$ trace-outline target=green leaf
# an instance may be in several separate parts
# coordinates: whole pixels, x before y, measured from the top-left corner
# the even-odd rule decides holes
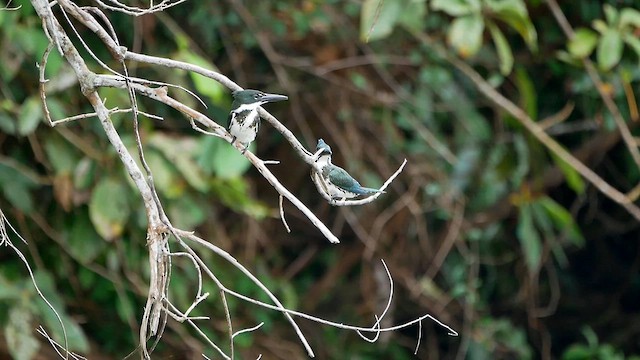
[[[32,174],[29,168],[24,167],[19,163],[14,161],[6,160],[0,163],[0,188],[4,196],[14,207],[27,214],[32,212],[34,204],[31,189],[38,185],[35,179],[37,175]]]
[[[68,236],[68,250],[74,258],[84,264],[89,264],[104,250],[107,245],[104,241],[100,241],[96,238],[99,236],[91,222],[88,215],[84,210],[74,215],[73,220]]]
[[[520,208],[519,216],[516,234],[520,241],[525,260],[527,267],[531,273],[537,272],[541,261],[542,248],[540,236],[537,230],[534,226],[531,208],[529,204],[523,204]]]
[[[519,101],[521,106],[532,119],[538,119],[538,95],[533,82],[526,69],[522,67],[516,69],[515,76],[515,83],[520,97]]]
[[[130,205],[128,201],[129,190],[125,184],[114,179],[103,179],[94,189],[90,200],[89,209],[90,218],[98,234],[106,240],[110,241],[121,235],[130,213]]]
[[[0,275],[0,300],[19,300],[23,294],[22,289],[14,282],[10,282],[4,277]]]
[[[579,195],[584,194],[585,188],[585,183],[581,175],[577,171],[577,170],[562,159],[554,155],[552,157],[555,163],[563,173],[569,187]]]
[[[574,220],[570,212],[552,199],[546,196],[539,199],[538,201],[547,212],[554,223],[557,230],[566,234],[567,238],[572,241],[574,245],[581,247],[584,246],[584,238],[578,226]]]
[[[33,211],[33,198],[29,190],[29,186],[22,182],[18,181],[15,181],[2,184],[2,190],[3,194],[8,201],[16,208],[23,212],[28,214]]]
[[[118,313],[119,317],[123,322],[127,322],[130,320],[135,319],[135,307],[132,301],[127,294],[128,293],[123,293],[117,297],[118,301],[116,301],[116,312]]]
[[[89,348],[88,340],[82,329],[75,320],[66,313],[63,300],[55,288],[55,284],[52,276],[49,273],[38,271],[35,276],[37,284],[44,295],[57,311],[65,327],[68,339],[70,350],[80,352],[87,352]],[[38,297],[37,304],[37,312],[38,318],[44,320],[44,326],[52,337],[61,344],[64,342],[63,332],[59,321],[49,306]]]
[[[598,40],[598,35],[590,29],[582,28],[576,29],[575,36],[569,42],[567,47],[569,52],[574,56],[578,58],[585,58],[589,56],[593,51],[597,44]]]
[[[624,42],[635,52],[639,59],[640,61],[640,39],[631,34],[625,34],[624,37]]]
[[[402,0],[365,0],[362,6],[360,18],[360,37],[361,41],[366,42],[382,39],[390,35],[400,16],[402,8]]]
[[[619,63],[622,55],[623,45],[622,39],[620,33],[613,29],[608,29],[603,35],[598,43],[597,54],[597,61],[600,68],[605,71],[609,70]]]
[[[71,146],[67,141],[57,134],[52,134],[46,138],[44,146],[47,157],[57,174],[65,173],[66,174],[72,173],[76,166],[79,160],[79,157],[74,147]]]
[[[477,14],[456,18],[451,25],[448,32],[448,42],[464,59],[475,55],[482,45],[482,36],[484,28],[484,21],[481,15]]]
[[[573,344],[564,352],[562,356],[562,360],[584,360],[593,359],[594,355],[592,350],[586,346],[581,344]]]
[[[425,17],[427,13],[427,9],[426,0],[403,0],[409,2],[402,9],[398,22],[405,26],[408,29],[412,31],[417,32],[421,31],[424,25]]]
[[[257,219],[262,219],[268,215],[269,215],[269,209],[263,204],[251,198],[248,194],[248,183],[244,178],[239,177],[222,180],[216,179],[212,182],[212,190],[222,203],[237,211],[240,211]]]
[[[480,1],[476,0],[431,0],[431,9],[438,11],[442,11],[446,13],[451,16],[457,17],[474,13],[479,13],[481,9]]]
[[[512,171],[510,178],[514,186],[521,186],[523,182],[527,175],[530,171],[531,158],[530,149],[528,146],[526,139],[524,135],[520,133],[515,133],[513,140],[513,145],[517,159],[516,167]]]
[[[558,60],[577,67],[581,65],[581,62],[568,52],[566,51],[560,50],[556,52],[556,56]]]
[[[618,12],[616,8],[609,4],[604,4],[603,8],[605,16],[605,18],[608,24],[612,27],[618,22]]]
[[[213,103],[222,102],[227,92],[227,88],[218,82],[212,79],[192,71],[188,72],[194,84],[194,86],[197,92],[208,97]],[[193,52],[185,49],[180,51],[176,54],[176,58],[183,61],[214,71],[218,71],[216,67],[213,63]]]
[[[186,195],[178,198],[169,204],[168,212],[173,223],[177,227],[184,229],[192,229],[201,224],[206,220],[206,214],[204,210],[205,206],[199,203],[190,196]]]
[[[533,51],[537,51],[537,33],[530,19],[525,3],[521,0],[487,0],[486,4],[491,10],[493,16],[498,19],[504,22],[519,33],[529,48]]]
[[[498,57],[500,61],[500,70],[502,74],[506,76],[511,73],[513,66],[514,60],[512,51],[508,42],[501,30],[491,21],[487,21],[487,26],[491,34],[494,44],[496,48]]]
[[[73,176],[73,183],[75,188],[83,190],[88,188],[92,185],[94,178],[96,165],[94,161],[88,157],[85,157],[78,161],[74,169]]]
[[[9,308],[8,320],[5,326],[5,336],[8,349],[13,359],[20,360],[29,360],[34,358],[40,347],[40,342],[35,338],[32,326],[33,318],[33,314],[29,311],[27,307],[18,305]]]
[[[194,158],[199,152],[197,140],[188,137],[182,138],[174,138],[161,133],[156,133],[149,139],[149,143],[156,149],[162,153],[166,159],[176,167],[178,171],[184,178],[189,185],[195,189],[202,192],[206,192],[209,188],[206,177],[201,168],[196,163]]]
[[[145,156],[148,164],[152,171],[156,188],[164,195],[171,199],[176,198],[184,194],[184,190],[185,186],[181,186],[178,182],[176,169],[154,148],[147,150]]]
[[[4,133],[13,135],[16,131],[16,126],[15,122],[12,117],[7,114],[3,112],[0,112],[0,131],[4,132]]]
[[[609,30],[609,25],[608,27],[607,23],[600,19],[597,19],[592,22],[592,27],[602,35],[603,34],[607,31]]]
[[[18,118],[17,129],[19,135],[28,135],[34,132],[40,122],[42,118],[42,108],[40,99],[36,97],[31,97],[21,106],[20,114]]]
[[[205,169],[207,169],[217,177],[223,179],[229,179],[238,177],[244,174],[252,164],[239,152],[222,139],[213,137],[204,137],[199,147],[200,151],[198,155],[198,163]]]
[[[640,28],[640,11],[632,8],[625,8],[620,11],[619,28],[622,32],[628,25],[630,25],[636,28]]]

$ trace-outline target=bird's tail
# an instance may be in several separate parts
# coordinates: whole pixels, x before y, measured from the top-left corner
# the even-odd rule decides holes
[[[364,187],[361,187],[358,189],[359,191],[358,195],[366,195],[378,193],[385,193],[385,191],[383,191],[376,189]]]

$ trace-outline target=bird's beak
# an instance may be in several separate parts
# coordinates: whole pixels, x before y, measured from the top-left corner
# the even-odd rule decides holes
[[[276,94],[265,94],[260,100],[263,102],[276,102],[281,101],[288,100],[288,96]]]

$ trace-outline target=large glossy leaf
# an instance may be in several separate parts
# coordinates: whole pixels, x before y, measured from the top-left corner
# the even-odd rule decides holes
[[[221,102],[227,93],[227,88],[218,82],[212,79],[196,73],[194,72],[188,72],[198,93],[206,96],[213,102]],[[176,58],[210,70],[217,71],[217,69],[213,63],[193,52],[188,50],[181,50],[176,56]]]
[[[12,116],[0,110],[0,131],[1,131],[7,134],[15,134],[16,130],[16,124]],[[4,105],[1,100],[0,102],[0,108]],[[10,104],[10,102],[6,100],[5,104]]]
[[[93,261],[104,249],[108,245],[103,241],[99,241],[99,236],[91,222],[86,211],[78,211],[74,216],[67,238],[68,246],[67,251],[69,251],[76,260],[84,264],[87,264]]]
[[[11,204],[13,206],[23,212],[28,214],[32,212],[34,207],[33,197],[32,196],[29,189],[29,186],[22,182],[15,181],[2,184],[2,191],[4,196]]]
[[[589,56],[597,45],[598,38],[597,34],[593,31],[589,29],[584,28],[580,28],[575,31],[574,37],[569,41],[568,45],[568,49],[570,53],[574,56],[578,58],[584,58]]]
[[[73,184],[76,189],[85,189],[89,188],[92,184],[94,180],[96,164],[93,160],[88,157],[85,157],[78,161],[74,169],[73,176]]]
[[[202,192],[206,192],[208,188],[207,180],[205,175],[194,159],[198,152],[198,141],[192,138],[176,138],[165,135],[161,133],[156,133],[148,140],[153,147],[162,153],[167,160],[175,167],[189,185],[195,189]]]
[[[207,137],[202,139],[199,149],[198,162],[205,170],[219,178],[224,179],[236,178],[244,174],[252,164],[242,154],[224,140],[219,138],[211,137]]]
[[[619,32],[614,29],[607,29],[599,40],[597,51],[597,61],[600,68],[605,71],[609,70],[619,63],[622,55],[623,45],[622,38]]]
[[[174,226],[184,229],[193,229],[202,223],[206,220],[205,204],[199,203],[190,196],[186,195],[180,197],[169,204],[168,212]]]
[[[237,211],[240,211],[256,218],[257,219],[261,219],[265,217],[269,214],[269,208],[262,203],[255,200],[248,195],[248,183],[243,177],[237,177],[223,180],[215,179],[212,183],[212,190],[217,198],[224,204]]]
[[[178,175],[176,168],[171,165],[156,149],[150,149],[145,155],[147,162],[153,173],[155,187],[160,191],[160,193],[169,198],[176,198],[183,194],[186,187],[182,181],[177,181]]]
[[[37,97],[31,97],[22,105],[18,119],[17,128],[18,134],[23,135],[28,135],[34,132],[40,122],[42,118],[42,108],[40,99]]]
[[[360,36],[361,40],[367,42],[381,39],[390,35],[394,27],[398,21],[401,13],[403,0],[365,0],[362,6],[360,22]]]
[[[114,179],[107,178],[102,180],[94,189],[91,198],[89,206],[89,212],[91,220],[98,234],[106,240],[110,241],[122,234],[130,213],[130,205],[128,200],[129,192],[127,186],[123,183]]]
[[[67,141],[57,134],[53,134],[45,139],[44,147],[49,161],[52,165],[56,173],[71,173],[74,169],[79,160],[79,156],[74,147],[70,145]]]
[[[0,189],[2,190],[2,194],[10,203],[14,207],[25,213],[31,213],[34,208],[34,203],[31,191],[37,184],[27,171],[24,170],[19,163],[8,162],[6,163],[0,164]]]
[[[401,13],[399,17],[398,21],[407,28],[413,31],[422,31],[425,21],[425,17],[427,13],[427,7],[426,0],[403,0],[408,3],[403,6]]]
[[[459,55],[465,58],[472,56],[479,50],[482,44],[482,36],[484,28],[484,21],[481,15],[477,14],[468,15],[457,18],[452,22],[448,32],[448,41],[451,46],[455,48]]]

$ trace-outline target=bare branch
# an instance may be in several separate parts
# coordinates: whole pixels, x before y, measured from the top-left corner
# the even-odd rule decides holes
[[[191,120],[197,121],[213,130],[211,133],[200,129],[199,131],[208,135],[220,137],[231,143],[232,138],[225,128],[221,126],[201,113],[191,108],[168,96],[166,88],[151,88],[138,84],[131,84],[132,88],[141,94],[153,99],[161,102],[181,112]],[[247,150],[244,155],[262,175],[274,188],[279,194],[285,197],[301,211],[322,233],[331,243],[340,243],[339,239],[327,228],[325,224],[316,217],[306,205],[305,205],[283,185],[280,182],[267,167],[266,163]],[[126,84],[120,79],[110,75],[95,75],[94,80],[94,86],[126,87]],[[241,145],[237,143],[231,144],[239,150],[243,150]]]
[[[182,243],[183,247],[189,247],[185,244],[183,244],[181,238],[183,237],[211,250],[226,260],[232,265],[238,269],[251,280],[276,304],[275,308],[285,310],[285,308],[273,293],[249,271],[232,256],[228,253],[220,248],[194,235],[193,233],[175,229],[175,233],[178,240]],[[314,358],[314,354],[308,342],[300,329],[293,319],[289,314],[285,314],[288,320],[294,328],[300,340],[303,344],[309,356]],[[206,267],[205,270],[213,281],[215,281],[219,288],[226,288]]]
[[[283,197],[281,194],[279,197],[279,208],[280,216],[285,227],[288,233],[292,232],[291,231],[286,221],[283,206]]]

